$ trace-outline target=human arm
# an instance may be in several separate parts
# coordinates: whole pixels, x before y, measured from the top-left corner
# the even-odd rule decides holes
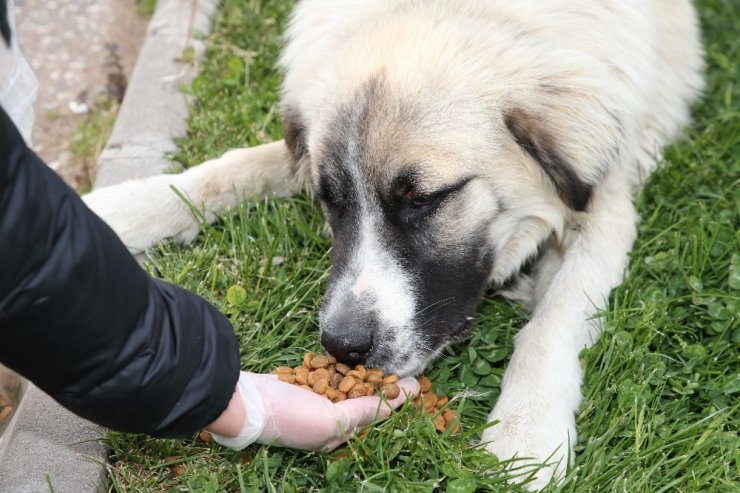
[[[185,437],[218,417],[230,401],[239,375],[239,353],[231,325],[216,309],[192,293],[147,276],[112,231],[25,145],[4,111],[0,110],[0,303],[0,361],[30,379],[60,403],[81,416],[115,429],[166,437]]]
[[[258,393],[234,392],[240,375],[238,349],[230,324],[216,309],[192,293],[147,276],[113,232],[24,144],[4,111],[0,108],[0,317],[0,361],[27,377],[59,402],[81,416],[114,429],[166,437],[186,437],[204,426],[225,438],[240,435],[247,428],[259,427],[261,443],[320,450],[341,443],[353,430],[389,413],[390,407],[376,398],[360,398],[337,406],[311,392],[276,381],[272,376],[250,374],[257,383]],[[419,389],[413,381],[404,390],[414,395]],[[390,403],[393,408],[401,404],[404,396]]]

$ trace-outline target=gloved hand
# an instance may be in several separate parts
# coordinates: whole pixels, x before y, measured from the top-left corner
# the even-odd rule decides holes
[[[386,417],[409,397],[419,394],[419,383],[413,378],[406,378],[397,382],[402,392],[395,400],[383,401],[378,397],[362,397],[333,403],[326,398],[306,389],[280,381],[273,375],[241,372],[237,387],[246,411],[246,420],[239,435],[234,438],[213,434],[215,442],[238,451],[255,442],[305,450],[329,451],[339,446],[359,429],[377,419]]]

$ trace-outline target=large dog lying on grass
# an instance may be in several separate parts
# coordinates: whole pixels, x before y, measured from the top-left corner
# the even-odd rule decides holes
[[[213,219],[216,210],[233,207],[241,197],[263,194],[289,195],[308,184],[321,205],[333,235],[333,265],[320,317],[321,339],[325,348],[344,362],[365,364],[401,374],[417,374],[451,341],[463,336],[488,283],[509,284],[507,292],[532,306],[531,320],[519,331],[500,396],[488,419],[501,422],[487,429],[481,439],[501,458],[520,456],[535,464],[549,459],[553,464],[539,472],[535,488],[562,474],[576,440],[574,414],[581,400],[578,351],[595,343],[600,325],[592,316],[605,305],[611,289],[620,282],[637,229],[633,196],[659,160],[661,148],[677,136],[689,119],[689,106],[702,87],[702,58],[696,14],[689,0],[532,0],[513,2],[502,0],[302,0],[295,10],[280,63],[285,75],[281,94],[286,140],[248,149],[235,150],[178,175],[159,176],[98,190],[84,197],[88,204],[110,224],[133,251],[139,251],[166,237],[188,242],[198,234],[200,222],[169,186],[173,185]],[[528,275],[519,274],[522,267],[535,261]]]

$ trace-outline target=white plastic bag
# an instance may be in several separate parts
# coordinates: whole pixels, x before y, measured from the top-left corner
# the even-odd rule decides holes
[[[0,36],[0,104],[12,120],[29,146],[31,146],[31,133],[34,119],[33,106],[38,90],[38,80],[18,47],[14,13],[14,0],[7,0],[7,7],[12,37],[12,45],[9,49],[4,40]]]

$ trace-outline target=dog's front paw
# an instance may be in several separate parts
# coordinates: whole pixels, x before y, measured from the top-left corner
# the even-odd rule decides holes
[[[513,459],[510,470],[517,476],[516,482],[527,481],[526,488],[532,490],[539,490],[548,484],[554,476],[556,481],[562,478],[569,460],[573,457],[573,447],[576,441],[575,418],[573,412],[560,402],[548,400],[546,396],[540,395],[538,400],[535,394],[526,397],[524,393],[518,393],[511,399],[504,393],[489,416],[488,422],[498,422],[483,431],[481,441],[489,452],[493,453],[501,460]],[[529,480],[533,474],[535,479]]]
[[[182,242],[192,241],[200,230],[200,224],[187,205],[173,190],[172,186],[177,187],[178,175],[158,175],[146,179],[130,181],[98,189],[81,197],[87,206],[108,224],[132,253],[139,253],[152,246],[158,241],[168,238],[173,238]]]

